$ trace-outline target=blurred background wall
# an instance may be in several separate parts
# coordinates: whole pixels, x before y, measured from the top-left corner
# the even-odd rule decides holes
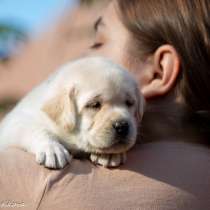
[[[81,56],[92,43],[93,35],[93,24],[109,0],[44,0],[1,0],[0,3],[0,117],[36,85],[46,78],[53,71],[59,66],[66,62]],[[20,24],[21,21],[18,22],[18,17],[14,16],[17,10],[19,16],[24,17],[25,23]]]

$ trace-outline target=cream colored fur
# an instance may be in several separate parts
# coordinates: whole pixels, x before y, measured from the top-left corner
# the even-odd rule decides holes
[[[17,146],[36,155],[36,161],[45,166],[51,168],[62,168],[70,161],[73,153],[82,152],[90,153],[90,159],[94,162],[106,166],[116,167],[125,161],[127,151],[135,144],[137,133],[137,125],[143,116],[144,100],[139,92],[137,83],[134,79],[128,72],[117,65],[106,59],[101,57],[91,57],[78,60],[65,65],[46,80],[20,101],[17,105],[5,118],[0,125],[0,150],[10,146]],[[128,121],[130,127],[128,136],[123,145],[118,138],[117,140],[112,124],[121,119]],[[128,101],[134,104],[130,107],[126,104]],[[93,108],[98,103],[100,103],[100,107]]]

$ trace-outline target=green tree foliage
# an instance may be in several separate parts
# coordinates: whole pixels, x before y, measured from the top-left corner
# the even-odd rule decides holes
[[[6,59],[8,59],[13,48],[15,48],[15,45],[21,42],[25,42],[27,38],[27,36],[25,32],[18,27],[9,24],[1,23],[0,24],[0,61],[2,61]]]
[[[17,27],[10,25],[2,23],[0,23],[0,39],[5,39],[5,40],[9,37],[7,36],[11,36],[11,35],[15,37],[16,39],[21,40],[25,40],[26,36],[24,32],[20,29]]]

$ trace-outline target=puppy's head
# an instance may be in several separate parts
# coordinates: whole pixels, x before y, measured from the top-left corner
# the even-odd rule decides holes
[[[77,144],[79,148],[87,152],[96,153],[114,153],[125,152],[133,146],[136,140],[137,134],[137,127],[140,122],[143,115],[144,105],[144,100],[139,91],[137,83],[127,71],[107,60],[106,59],[97,57],[98,58],[87,58],[78,61],[67,67],[63,76],[63,86],[68,87],[67,83],[72,88],[65,88],[65,91],[61,91],[60,95],[55,101],[51,101],[50,105],[45,110],[48,114],[53,119],[68,132],[75,132],[78,136],[78,140]],[[67,71],[68,68],[72,70]]]

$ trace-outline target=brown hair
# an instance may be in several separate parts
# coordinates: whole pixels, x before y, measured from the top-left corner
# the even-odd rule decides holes
[[[210,110],[210,0],[117,0],[118,5],[122,22],[131,33],[135,41],[138,50],[139,56],[143,55],[147,56],[155,52],[156,49],[162,45],[169,44],[175,48],[180,57],[181,63],[181,72],[177,81],[176,87],[187,105],[194,110]]]

